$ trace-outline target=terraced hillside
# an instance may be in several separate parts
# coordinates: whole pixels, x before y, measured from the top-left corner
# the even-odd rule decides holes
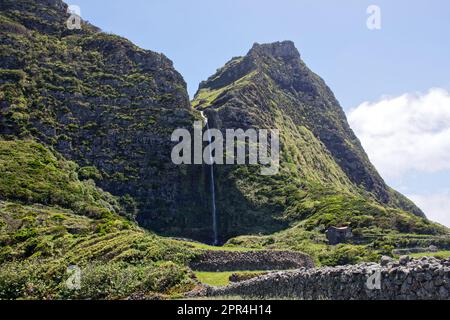
[[[150,295],[159,294],[172,294],[189,290],[194,284],[187,263],[194,255],[194,249],[183,243],[160,237],[143,230],[134,223],[120,215],[125,209],[114,196],[98,188],[93,181],[79,178],[79,167],[41,144],[31,141],[0,141],[0,256],[0,299],[25,298],[124,298],[134,294]],[[80,266],[83,274],[80,290],[69,290],[65,282],[71,274],[66,271],[70,265]]]

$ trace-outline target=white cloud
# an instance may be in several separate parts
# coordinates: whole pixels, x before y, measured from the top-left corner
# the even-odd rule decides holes
[[[349,121],[356,134],[360,139],[370,158],[383,176],[388,179],[401,177],[411,171],[428,172],[432,173],[446,170],[450,170],[450,95],[445,89],[431,89],[427,94],[405,94],[401,96],[392,98],[386,98],[374,103],[366,102],[349,112]]]
[[[450,194],[437,194],[435,195],[409,195],[409,198],[413,201],[425,212],[430,220],[435,221],[444,225],[450,228],[450,214],[449,210],[450,206]]]
[[[432,187],[434,194],[430,194],[431,190],[426,190],[427,183],[438,184],[436,175],[445,176],[450,173],[450,93],[443,89],[432,89],[424,94],[407,94],[397,97],[386,97],[375,103],[367,102],[350,111],[348,116],[350,124],[361,141],[371,160],[386,180],[397,185],[409,180],[419,173],[423,177],[428,177],[422,184],[414,183],[416,190],[410,190],[410,199],[423,209],[428,218],[450,227],[450,193],[442,188],[450,188],[450,180],[448,186],[441,186],[440,190],[428,184],[428,188]],[[417,191],[417,186],[424,189]],[[408,185],[404,188],[410,189]]]

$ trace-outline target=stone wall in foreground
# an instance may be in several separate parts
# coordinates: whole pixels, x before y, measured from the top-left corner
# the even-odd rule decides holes
[[[433,258],[422,258],[418,260],[411,260],[407,257],[402,257],[399,262],[384,259],[381,264],[371,263],[350,266],[328,267],[313,269],[304,269],[269,274],[261,277],[219,288],[207,287],[206,296],[240,296],[257,298],[284,297],[296,298],[308,300],[324,299],[337,300],[394,300],[417,299],[450,300],[450,260],[441,260]]]
[[[225,271],[248,270],[284,270],[297,269],[302,267],[307,268],[314,268],[314,261],[307,255],[299,252],[287,251],[274,251],[262,250],[260,251],[206,251],[197,257],[190,265],[193,270],[210,272]]]

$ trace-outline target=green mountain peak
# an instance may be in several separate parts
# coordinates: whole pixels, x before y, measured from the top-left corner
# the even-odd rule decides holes
[[[320,210],[313,207],[304,215],[294,212],[302,207],[304,202],[310,204],[308,197],[319,198],[323,190],[347,197],[355,197],[380,206],[408,212],[423,218],[423,212],[402,195],[388,187],[369,160],[358,139],[350,128],[343,110],[330,89],[321,78],[310,70],[301,59],[298,51],[291,40],[269,44],[255,44],[246,56],[234,58],[201,85],[192,103],[195,109],[203,110],[210,120],[211,125],[222,130],[233,128],[275,128],[281,131],[282,167],[280,177],[256,177],[256,171],[242,168],[217,167],[219,185],[232,181],[233,188],[224,188],[219,194],[218,204],[221,208],[223,224],[233,233],[262,232],[287,221],[297,221],[313,216],[315,211]],[[241,197],[247,200],[238,205],[227,198]],[[242,231],[246,215],[247,211],[250,230]],[[236,225],[230,224],[235,214],[240,216]],[[347,221],[340,221],[341,225],[351,223]],[[273,192],[279,189],[287,189],[280,192]],[[291,192],[297,193],[294,200]]]

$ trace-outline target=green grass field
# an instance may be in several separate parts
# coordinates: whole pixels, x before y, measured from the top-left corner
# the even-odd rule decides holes
[[[257,274],[267,272],[269,271],[232,271],[230,272],[195,272],[195,274],[199,281],[203,283],[212,286],[226,286],[230,283],[229,278],[232,274],[236,273],[243,274]]]
[[[420,258],[426,256],[430,256],[440,258],[450,258],[450,251],[440,251],[438,252],[430,252],[411,254],[410,256],[414,258]]]

